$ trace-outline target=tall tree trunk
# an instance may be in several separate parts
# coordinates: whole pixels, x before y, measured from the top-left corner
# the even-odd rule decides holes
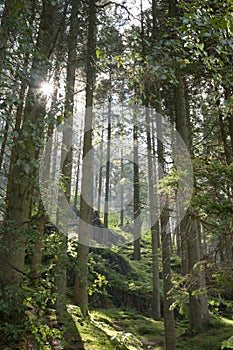
[[[141,232],[140,211],[140,188],[139,169],[139,165],[138,144],[138,128],[136,124],[135,123],[133,130],[133,138],[134,142],[133,151],[133,158],[134,164],[133,162],[134,185],[133,183],[134,189],[133,194],[134,216],[134,251],[133,255],[136,260],[140,260],[141,258],[140,240]]]
[[[101,201],[102,189],[103,171],[103,166],[101,166],[99,170],[98,179],[98,193],[97,210],[100,215],[101,207]],[[103,157],[103,152],[104,134],[104,126],[102,126],[101,137],[100,154],[100,158],[102,161]]]
[[[169,221],[169,217],[168,202],[167,202],[161,216],[161,226],[162,248],[163,274],[163,282],[164,304],[164,318],[165,338],[166,350],[176,350],[176,342],[175,323],[174,312],[171,308],[173,301],[171,293],[172,287],[172,282],[171,263],[170,259],[171,251],[171,236],[170,231],[168,227]]]
[[[123,153],[123,146],[121,143],[121,166],[120,164],[121,170],[121,174],[120,191],[120,226],[122,227],[124,224],[124,185],[123,181],[124,177],[124,170]]]
[[[195,210],[191,206],[180,224],[181,236],[182,262],[182,269],[184,273],[190,273],[195,281],[192,285],[189,295],[189,309],[190,325],[191,329],[204,329],[208,323],[208,310],[206,297],[197,292],[205,289],[205,276],[203,268],[200,263],[201,258],[200,245],[200,228],[197,222]],[[178,84],[176,88],[176,99],[175,103],[176,109],[176,122],[177,130],[180,134],[189,150],[191,147],[191,135],[189,117],[188,119],[184,79],[181,73],[177,73]]]
[[[170,310],[173,302],[172,291],[172,284],[171,257],[172,248],[171,235],[169,224],[169,202],[167,197],[164,204],[164,208],[161,214],[160,220],[160,224],[162,245],[162,254],[163,276],[163,288],[164,310],[164,318],[165,340],[166,350],[176,350],[176,338],[175,323],[174,310]],[[165,160],[166,156],[164,153],[164,146],[163,142],[164,138],[162,126],[162,110],[161,105],[160,82],[157,82],[156,87],[156,94],[157,98],[156,107],[156,120],[157,142],[158,166],[158,174],[157,176],[158,180],[161,180],[166,169],[165,164]],[[162,206],[161,200],[157,200],[157,205]]]
[[[30,215],[30,206],[33,189],[37,184],[34,180],[37,169],[33,161],[38,158],[43,132],[44,106],[42,98],[38,96],[38,92],[41,82],[45,80],[49,66],[48,63],[55,40],[54,35],[54,31],[56,28],[58,16],[58,7],[54,5],[48,0],[43,2],[43,7],[35,54],[32,65],[29,84],[29,88],[25,105],[23,119],[23,123],[17,139],[14,143],[12,150],[10,168],[8,180],[6,206],[6,215],[4,219],[4,227],[5,229],[2,240],[1,264],[0,266],[1,278],[0,282],[2,287],[12,287],[16,294],[20,292],[20,283],[22,279],[24,265],[26,238],[24,233],[28,226]]]
[[[108,105],[108,124],[107,133],[108,131],[107,140],[107,160],[106,165],[105,184],[105,196],[104,215],[104,227],[107,228],[108,228],[109,206],[109,202],[110,182],[110,171],[111,143],[111,96]],[[110,80],[111,82],[111,77]]]
[[[74,293],[74,302],[81,307],[83,314],[87,316],[88,310],[88,264],[89,242],[89,236],[93,210],[92,207],[93,181],[92,176],[92,161],[91,156],[87,157],[88,153],[90,154],[92,150],[92,125],[93,103],[94,82],[95,76],[96,44],[96,0],[89,0],[88,21],[87,59],[86,70],[86,110],[85,117],[84,136],[83,153],[82,176],[81,192],[80,215],[79,240],[82,243],[79,243],[77,253],[77,264],[78,268],[76,271]]]
[[[183,77],[179,72],[178,77],[179,82],[175,89],[175,98],[176,120],[176,129],[180,134],[186,146],[190,150],[191,143],[190,136],[191,138],[189,127],[189,121],[187,116],[186,103],[185,89]],[[188,248],[187,243],[187,230],[189,219],[189,217],[187,213],[182,220],[179,226],[180,235],[181,253],[181,265],[182,263],[181,269],[183,274],[187,274],[189,271]]]
[[[144,83],[144,87],[145,91],[143,97],[146,108],[146,127],[147,147],[148,181],[149,200],[150,214],[151,229],[152,243],[152,271],[153,275],[152,298],[152,316],[155,320],[159,320],[161,317],[160,292],[159,264],[159,254],[158,250],[159,246],[159,223],[156,217],[157,212],[158,208],[157,209],[156,199],[154,178],[153,155],[152,156],[153,148],[152,150],[151,122],[149,106],[150,98],[150,86],[147,76],[148,72],[145,70]],[[142,56],[145,60],[145,49],[144,14],[142,9],[143,2],[141,1],[141,27],[142,49]],[[154,5],[153,8],[154,11]]]
[[[160,294],[159,264],[158,242],[159,228],[158,221],[156,218],[156,212],[157,210],[156,205],[154,185],[154,179],[153,175],[154,173],[153,169],[152,146],[151,134],[150,125],[151,125],[149,108],[146,108],[146,122],[147,144],[147,151],[148,173],[149,194],[150,216],[151,225],[152,245],[152,258],[153,280],[152,303],[152,315],[155,320],[159,320],[161,317]]]
[[[75,82],[77,51],[77,46],[79,27],[78,17],[80,2],[76,0],[72,0],[71,5],[72,5],[70,21],[70,27],[68,43],[68,59],[67,64],[66,87],[65,110],[65,120],[67,119],[68,128],[63,132],[62,149],[61,159],[65,161],[61,165],[62,181],[67,201],[70,205],[72,170],[72,142],[73,120],[74,98]],[[67,254],[67,237],[61,235],[61,246],[55,271],[55,284],[57,295],[56,303],[55,305],[58,312],[66,309],[66,263],[65,265]],[[59,219],[59,213],[58,214],[58,221]]]
[[[188,259],[189,261],[189,272],[191,276],[189,298],[189,310],[190,326],[191,330],[200,330],[204,328],[208,325],[208,306],[207,299],[204,293],[205,293],[205,271],[203,266],[201,263],[200,236],[200,229],[197,220],[193,219],[196,215],[195,211],[191,207],[188,214],[190,215],[189,226],[189,230],[187,233]]]
[[[40,197],[39,200],[35,197],[35,202],[39,201],[38,202],[38,212],[36,216],[31,218],[33,225],[35,225],[36,236],[35,237],[31,262],[30,271],[30,275],[35,285],[38,285],[41,274],[41,269],[43,257],[44,239],[44,235],[45,225],[49,218],[46,213],[44,208],[42,199]],[[46,151],[45,149],[46,154],[51,155],[52,147],[52,136],[54,127],[54,123],[48,126],[46,145]],[[22,116],[21,115],[20,110],[23,109],[23,103],[20,103],[19,108],[17,108],[16,124],[15,128],[19,130]],[[46,158],[45,168],[50,178],[51,174],[51,157]],[[50,111],[52,112],[57,100],[57,88],[54,92]],[[37,189],[35,189],[35,192],[39,198],[39,195]],[[24,92],[24,87],[22,89]]]
[[[74,202],[73,207],[75,212],[77,212],[78,196],[79,185],[80,175],[80,170],[81,154],[82,136],[80,136],[78,152],[77,166],[76,173],[75,190]],[[81,127],[80,133],[82,133],[82,129]]]

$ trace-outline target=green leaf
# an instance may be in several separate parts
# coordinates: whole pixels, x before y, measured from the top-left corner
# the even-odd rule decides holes
[[[198,47],[202,52],[204,48],[204,43],[200,43],[199,45],[198,43]]]
[[[100,58],[101,54],[102,51],[99,49],[98,50],[97,48],[96,53],[97,58]]]
[[[25,173],[28,174],[29,174],[30,168],[29,164],[24,164],[24,167],[23,165]]]

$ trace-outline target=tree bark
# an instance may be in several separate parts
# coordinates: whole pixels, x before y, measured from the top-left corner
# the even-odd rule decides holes
[[[123,181],[124,177],[124,170],[123,153],[123,146],[121,143],[121,175],[120,192],[120,226],[121,228],[124,224],[124,185]]]
[[[208,323],[208,309],[207,300],[204,294],[205,288],[205,277],[204,268],[201,264],[200,237],[200,228],[197,221],[195,211],[191,206],[187,212],[180,225],[181,235],[182,261],[182,270],[186,275],[187,271],[192,277],[190,278],[195,281],[191,286],[189,293],[189,314],[191,330],[198,329],[202,329],[206,327]],[[177,129],[191,153],[191,134],[189,118],[188,119],[184,79],[181,73],[177,73],[178,84],[176,88],[176,99],[175,103],[176,109],[176,123]]]
[[[0,156],[0,173],[2,170],[3,163],[6,147],[8,138],[9,126],[9,120],[8,116],[6,116],[6,120],[4,129],[3,140],[1,145]],[[11,110],[8,112],[10,113],[12,109],[11,107]]]
[[[82,174],[81,193],[80,214],[79,241],[82,243],[79,243],[77,253],[77,268],[75,277],[74,298],[74,302],[81,307],[83,314],[87,316],[88,310],[88,267],[89,239],[90,227],[93,209],[92,208],[93,183],[92,174],[92,161],[91,157],[87,157],[88,153],[90,154],[92,150],[92,125],[93,103],[94,82],[95,76],[96,44],[96,0],[89,0],[88,19],[88,29],[87,52],[86,77],[86,107],[84,133],[83,156]]]
[[[191,276],[190,286],[191,288],[189,295],[190,306],[189,310],[190,324],[191,330],[200,330],[204,328],[208,325],[208,306],[206,297],[205,292],[205,271],[203,266],[201,263],[200,238],[199,226],[196,220],[191,219],[189,223],[190,227],[189,228],[188,241],[187,243],[188,247],[189,269]],[[191,215],[197,215],[191,208],[188,213]]]
[[[176,350],[176,340],[175,323],[174,312],[171,308],[173,301],[171,292],[172,288],[172,282],[171,263],[170,259],[171,251],[170,252],[171,246],[171,238],[170,231],[168,227],[169,221],[169,217],[168,202],[166,205],[161,216],[161,227],[162,249],[163,273],[163,279],[164,301],[164,320],[165,336],[165,340],[166,350]]]
[[[134,164],[133,162],[134,184],[133,200],[134,208],[134,250],[133,255],[136,260],[140,260],[141,258],[140,240],[141,232],[140,211],[140,188],[139,169],[139,165],[138,144],[138,129],[137,125],[134,125],[133,132],[133,138],[134,142],[133,151],[133,158]]]
[[[77,52],[77,47],[79,27],[78,17],[80,2],[76,0],[72,0],[71,4],[72,8],[71,10],[70,25],[68,44],[68,56],[67,67],[66,82],[65,115],[65,120],[67,120],[67,129],[63,132],[62,149],[61,159],[65,161],[61,166],[62,183],[67,201],[70,205],[72,172],[72,160],[73,156],[72,145],[73,118],[74,99],[75,83]],[[58,312],[66,309],[66,285],[67,275],[66,271],[67,245],[67,237],[62,234],[61,239],[62,240],[58,257],[58,261],[55,270],[55,286],[57,294],[56,304],[55,305]],[[60,213],[58,212],[58,221]],[[60,210],[58,205],[58,211]]]
[[[110,182],[110,171],[111,143],[111,96],[108,105],[108,124],[107,133],[108,131],[107,140],[107,159],[106,164],[105,183],[105,196],[104,215],[104,227],[107,228],[108,228],[109,204],[109,200]],[[110,86],[111,84],[111,76],[110,78]]]
[[[0,284],[3,289],[7,286],[19,295],[21,290],[20,286],[23,275],[26,241],[25,233],[28,227],[31,211],[31,197],[34,189],[38,181],[34,181],[37,170],[35,162],[38,158],[43,132],[44,106],[43,99],[38,94],[41,82],[45,80],[49,66],[48,62],[55,42],[54,31],[56,29],[58,16],[58,7],[53,5],[49,0],[43,2],[43,6],[35,53],[30,74],[29,86],[23,116],[23,122],[17,139],[15,139],[12,149],[10,168],[8,179],[6,205],[6,214],[4,220],[4,230],[1,247]],[[16,309],[21,301],[17,297],[15,303]]]
[[[41,199],[39,202],[39,208],[38,213],[36,217],[33,221],[33,224],[37,225],[36,226],[36,235],[33,249],[33,253],[31,261],[30,273],[30,277],[31,277],[34,283],[34,285],[37,285],[40,277],[41,277],[41,270],[43,254],[42,252],[43,246],[44,232],[45,224],[47,220],[47,218],[44,211],[43,205]]]
[[[82,137],[80,136],[78,152],[77,168],[76,173],[75,191],[74,201],[73,208],[74,206],[74,211],[77,212],[78,196],[79,185],[80,175],[80,169],[81,155]],[[80,133],[82,133],[82,127],[80,130]]]
[[[150,125],[151,125],[150,118],[150,112],[148,108],[146,108],[146,122],[147,144],[147,151],[148,173],[149,196],[150,214],[151,225],[152,245],[152,258],[153,280],[152,303],[152,315],[155,320],[159,320],[161,317],[160,294],[160,287],[159,270],[158,247],[159,237],[158,239],[159,231],[159,224],[156,218],[156,210],[157,212],[156,204],[154,186],[153,174],[154,174],[153,170],[152,151],[152,145]]]
[[[98,177],[98,192],[97,209],[98,213],[100,213],[101,209],[101,203],[102,189],[103,171],[103,165],[102,165],[99,170]],[[100,160],[104,159],[103,158],[103,154],[104,136],[104,125],[102,125],[101,133],[100,154]],[[104,124],[104,119],[103,122]]]

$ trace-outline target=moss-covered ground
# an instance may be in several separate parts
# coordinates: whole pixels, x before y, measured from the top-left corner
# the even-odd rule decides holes
[[[90,311],[89,317],[83,320],[76,306],[68,305],[68,312],[72,317],[72,321],[76,326],[77,332],[82,339],[83,347],[77,347],[77,349],[96,350],[106,349],[107,350],[122,349],[137,350],[144,349],[165,350],[164,339],[164,329],[162,321],[155,321],[149,317],[144,316],[132,310],[126,310],[114,308],[106,309],[102,309]],[[228,340],[233,334],[233,321],[222,317],[212,317],[209,328],[202,332],[192,335],[189,334],[187,321],[180,321],[176,323],[177,339],[177,349],[182,350],[209,350],[232,349],[233,347],[224,347]],[[78,344],[78,341],[75,341],[75,334],[74,332],[70,344]],[[69,328],[69,322],[65,326]],[[65,349],[72,349],[72,346]],[[68,338],[67,344],[70,342]]]

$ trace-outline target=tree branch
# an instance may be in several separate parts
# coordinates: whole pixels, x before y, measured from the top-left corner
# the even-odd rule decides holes
[[[122,4],[119,4],[113,1],[110,1],[102,5],[97,5],[97,8],[104,8],[109,5],[116,5],[114,6],[119,7],[123,9],[128,13],[129,17],[131,17],[135,18],[130,12],[127,7]]]

